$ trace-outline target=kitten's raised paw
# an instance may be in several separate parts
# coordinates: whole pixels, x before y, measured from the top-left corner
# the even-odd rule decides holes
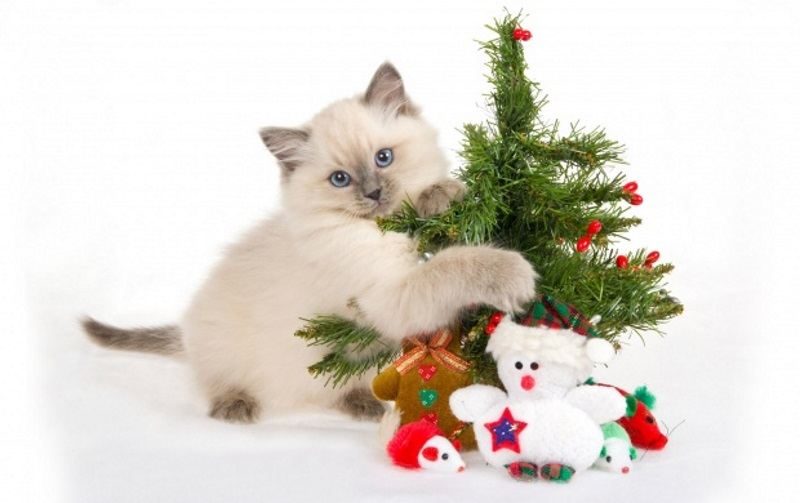
[[[484,268],[483,275],[488,281],[482,290],[483,302],[493,306],[500,310],[508,312],[519,312],[523,310],[524,305],[535,296],[535,283],[538,276],[529,262],[517,252],[501,250],[490,250],[491,254],[479,265]]]
[[[241,390],[233,390],[214,399],[208,415],[213,418],[237,423],[254,423],[260,417],[261,407],[257,400],[247,393]]]
[[[459,201],[463,198],[465,191],[465,186],[461,181],[454,179],[445,179],[433,185],[424,191],[419,197],[415,206],[418,214],[423,217],[429,217],[444,212],[449,206],[452,201]]]
[[[345,412],[357,419],[377,420],[381,418],[385,412],[385,408],[383,403],[374,397],[374,396],[367,388],[356,388],[349,391],[343,395],[339,404],[340,408]]]

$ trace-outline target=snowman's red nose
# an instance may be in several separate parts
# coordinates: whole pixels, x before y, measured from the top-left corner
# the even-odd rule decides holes
[[[623,474],[628,474],[630,470],[630,468],[626,466],[621,469],[621,470]]]
[[[535,380],[532,376],[528,375],[526,375],[521,378],[520,386],[525,390],[528,391],[534,388],[535,384]]]

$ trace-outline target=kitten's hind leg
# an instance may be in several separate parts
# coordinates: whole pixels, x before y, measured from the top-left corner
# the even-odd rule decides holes
[[[376,421],[382,417],[385,411],[385,407],[383,403],[374,397],[374,396],[367,388],[354,388],[343,395],[339,401],[338,405],[340,409],[353,417],[357,419],[375,420]]]
[[[251,395],[245,391],[240,389],[232,389],[212,399],[211,408],[209,412],[209,416],[217,419],[238,423],[253,423],[257,421],[261,412],[261,407],[258,401]]]

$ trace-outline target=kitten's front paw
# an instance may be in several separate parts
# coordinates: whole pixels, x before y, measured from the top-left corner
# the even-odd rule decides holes
[[[442,213],[449,207],[451,201],[459,201],[463,198],[465,191],[465,187],[463,183],[456,179],[445,179],[433,185],[424,191],[419,197],[415,205],[418,214],[422,217],[427,217]]]
[[[488,281],[484,286],[482,302],[495,307],[500,310],[507,312],[519,312],[524,309],[524,305],[534,297],[537,275],[530,263],[518,253],[504,250],[490,250],[493,252],[488,261],[483,264]]]

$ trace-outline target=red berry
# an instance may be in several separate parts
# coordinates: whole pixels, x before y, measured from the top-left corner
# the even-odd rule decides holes
[[[660,253],[657,251],[653,251],[647,255],[645,260],[645,264],[647,265],[651,265],[655,263],[660,257]]]
[[[600,232],[603,228],[602,223],[598,220],[593,220],[588,224],[587,229],[587,234],[590,235],[594,235]]]
[[[632,181],[625,184],[622,189],[625,192],[630,193],[634,193],[638,190],[638,186],[637,182],[633,181]]]
[[[495,324],[495,325],[499,324],[502,319],[504,315],[504,313],[498,311],[498,312],[493,313],[489,319],[489,323],[491,324]]]
[[[643,201],[643,197],[641,195],[637,194],[633,193],[635,194],[631,194],[629,200],[630,204],[636,206],[641,205]]]
[[[497,326],[496,324],[492,324],[490,321],[486,326],[484,330],[484,331],[487,335],[491,335],[495,330]]]
[[[576,243],[576,248],[577,252],[582,253],[586,251],[589,247],[591,243],[591,236],[585,235],[578,239]]]
[[[527,41],[531,39],[532,37],[532,35],[530,31],[528,30],[524,30],[522,34],[522,39],[523,41]]]
[[[513,30],[513,38],[518,41],[523,39],[524,35],[524,30],[520,28],[517,28]]]
[[[619,269],[625,269],[627,268],[629,264],[629,260],[627,256],[623,255],[619,255],[616,259],[616,264]]]

